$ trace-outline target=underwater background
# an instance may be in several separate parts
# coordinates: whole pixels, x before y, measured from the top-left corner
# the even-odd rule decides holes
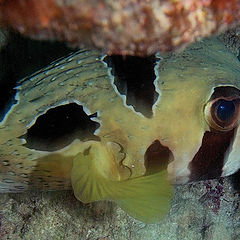
[[[69,239],[98,240],[151,239],[155,240],[160,239],[216,239],[235,240],[240,239],[240,218],[238,184],[239,172],[234,177],[187,184],[175,187],[175,192],[170,212],[163,221],[155,224],[146,224],[136,220],[129,216],[114,203],[108,201],[85,204],[78,201],[74,196],[72,191],[50,192],[31,191],[19,194],[0,194],[0,239]],[[0,104],[5,104],[3,99],[10,99],[15,81],[20,79],[42,68],[52,61],[73,51],[62,44],[37,41],[27,39],[15,34],[10,34],[8,41],[2,48],[0,54]],[[227,41],[233,51],[238,55],[238,50],[231,41]]]

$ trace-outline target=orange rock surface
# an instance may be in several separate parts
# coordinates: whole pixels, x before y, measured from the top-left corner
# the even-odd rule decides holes
[[[195,40],[208,35],[221,32],[236,25],[239,21],[240,17],[240,0],[186,0],[182,1],[178,0],[120,0],[116,1],[102,0],[35,0],[0,0],[0,26],[10,28],[37,39],[45,39],[66,41],[72,46],[77,46],[91,48],[96,48],[104,51],[109,54],[138,55],[148,55],[160,51],[164,51],[180,49]]]

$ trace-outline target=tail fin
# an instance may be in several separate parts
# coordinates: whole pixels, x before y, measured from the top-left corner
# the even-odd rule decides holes
[[[104,168],[111,170],[109,167],[109,155],[104,150],[104,146],[97,146],[99,143],[95,146],[93,144],[87,153],[79,153],[73,161],[72,176],[72,184],[76,198],[83,202],[87,203],[100,200],[111,200],[116,201],[118,205],[130,215],[139,220],[145,222],[155,222],[163,218],[167,214],[170,207],[170,204],[173,193],[173,187],[167,182],[167,172],[166,170],[150,175],[127,180],[117,181],[108,178],[104,172]]]

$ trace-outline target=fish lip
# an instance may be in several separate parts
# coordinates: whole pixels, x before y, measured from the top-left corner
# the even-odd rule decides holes
[[[187,166],[180,168],[176,168],[176,165],[175,167],[176,162],[172,161],[174,162],[170,162],[167,169],[168,173],[168,181],[172,184],[176,185],[181,184],[185,184],[189,182],[190,181],[189,174],[190,176],[190,171]],[[178,170],[176,172],[176,169]]]

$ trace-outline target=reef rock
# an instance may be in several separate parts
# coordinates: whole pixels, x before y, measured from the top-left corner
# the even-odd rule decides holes
[[[240,15],[240,2],[232,0],[227,1],[221,0],[197,0],[182,1],[160,0],[138,1],[132,0],[128,1],[124,0],[114,1],[102,0],[104,1],[93,0],[89,1],[81,0],[44,0],[40,1],[36,0],[0,0],[0,26],[9,27],[31,37],[38,39],[59,40],[68,42],[71,46],[77,46],[100,49],[109,54],[134,55],[149,55],[159,51],[166,51],[182,48],[193,41],[208,35],[221,32],[239,23]]]

